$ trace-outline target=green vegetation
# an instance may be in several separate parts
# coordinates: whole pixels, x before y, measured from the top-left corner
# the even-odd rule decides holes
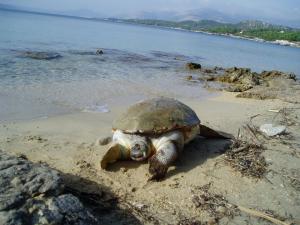
[[[236,24],[226,23],[222,23],[210,20],[190,21],[183,21],[179,22],[160,20],[151,20],[131,19],[126,20],[120,20],[123,22],[131,23],[148,25],[164,27],[173,28],[178,28],[193,31],[199,31],[215,33],[220,34],[229,34],[237,36],[245,37],[250,38],[259,38],[267,41],[284,40],[295,42],[300,42],[300,30],[282,26],[274,25],[266,23],[259,21],[244,21]]]
[[[281,30],[273,30],[263,29],[259,29],[257,30],[250,30],[243,32],[243,35],[251,37],[257,37],[268,41],[281,40],[295,41],[298,42],[300,41],[300,31],[286,31],[282,32]]]

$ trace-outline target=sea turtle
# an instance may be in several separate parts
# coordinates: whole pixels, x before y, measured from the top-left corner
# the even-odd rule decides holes
[[[120,160],[124,160],[131,159],[137,161],[145,160],[149,158],[149,171],[152,176],[151,179],[159,180],[165,176],[169,166],[178,156],[185,145],[199,135],[210,138],[227,138],[221,134],[201,124],[199,119],[196,114],[191,108],[179,101],[171,98],[160,97],[146,100],[133,105],[126,110],[122,115],[113,122],[113,135],[112,142],[108,150],[101,160],[101,168],[106,169],[108,164]]]

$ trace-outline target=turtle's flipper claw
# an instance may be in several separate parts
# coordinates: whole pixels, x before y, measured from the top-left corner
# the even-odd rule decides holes
[[[149,161],[149,171],[151,175],[151,176],[148,181],[150,181],[154,180],[159,181],[163,179],[166,175],[168,168],[168,166],[164,164],[163,164],[157,159],[155,155],[151,157]]]
[[[102,169],[106,169],[109,163],[110,164],[115,162],[119,159],[120,159],[121,154],[119,144],[115,143],[113,143],[105,154],[102,158],[100,164]]]

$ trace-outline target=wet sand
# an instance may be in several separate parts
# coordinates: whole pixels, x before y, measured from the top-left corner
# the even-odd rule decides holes
[[[239,129],[251,120],[254,125],[258,126],[265,123],[286,123],[288,134],[273,138],[264,138],[258,134],[257,138],[264,146],[263,155],[267,164],[267,172],[259,179],[243,175],[231,166],[225,159],[225,153],[230,143],[223,140],[207,140],[199,138],[188,145],[175,164],[169,170],[165,180],[158,182],[146,182],[149,177],[147,162],[119,162],[113,165],[106,171],[99,168],[100,159],[107,147],[96,144],[97,139],[111,134],[111,128],[112,120],[129,106],[125,104],[116,105],[111,108],[109,113],[97,113],[85,112],[28,121],[0,124],[0,149],[13,154],[25,154],[29,160],[36,162],[44,162],[70,176],[66,176],[66,183],[72,183],[72,187],[80,191],[97,194],[100,187],[105,187],[113,193],[118,199],[120,207],[130,212],[137,217],[141,224],[194,224],[198,221],[209,224],[273,224],[267,220],[261,219],[252,213],[238,210],[243,207],[265,213],[287,224],[300,221],[300,125],[300,109],[299,104],[286,103],[280,100],[259,100],[235,98],[235,94],[223,92],[219,96],[204,100],[179,99],[194,109],[204,124],[216,129],[237,136]],[[268,111],[272,109],[278,110],[286,108],[288,120],[279,113]],[[213,201],[207,200],[200,202],[204,191]]]

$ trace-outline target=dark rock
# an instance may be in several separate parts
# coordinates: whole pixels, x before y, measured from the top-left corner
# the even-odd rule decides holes
[[[56,59],[62,57],[59,53],[51,52],[45,52],[31,51],[27,51],[22,54],[23,58],[24,57],[40,60],[49,60]]]
[[[0,151],[0,224],[7,225],[23,225],[46,224],[53,224],[57,225],[64,224],[76,224],[80,225],[89,224],[99,224],[96,218],[86,209],[82,205],[78,198],[70,194],[63,194],[64,185],[58,172],[44,165],[34,164],[23,158],[10,156],[2,151]]]
[[[103,50],[101,49],[97,49],[96,51],[96,55],[100,55],[104,54]]]
[[[197,63],[189,62],[191,63],[187,63],[186,66],[186,68],[190,70],[200,70],[201,69],[201,65]]]

